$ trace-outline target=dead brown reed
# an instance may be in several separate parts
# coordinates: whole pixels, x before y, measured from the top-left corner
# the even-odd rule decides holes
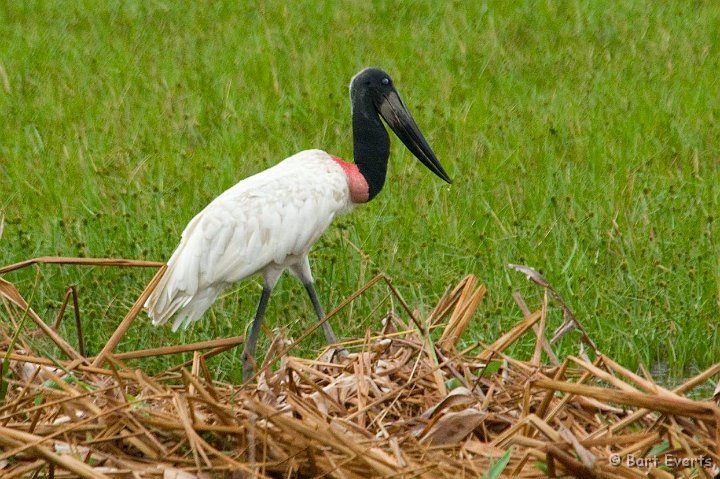
[[[113,354],[113,341],[94,359],[75,350],[37,315],[13,284],[0,278],[0,358],[5,358],[0,400],[0,473],[1,477],[166,478],[223,477],[486,477],[491,466],[511,451],[502,475],[526,478],[545,477],[637,478],[642,477],[714,477],[719,463],[720,410],[714,400],[700,401],[686,395],[720,373],[720,363],[671,391],[623,367],[601,353],[555,290],[528,267],[515,267],[547,290],[539,309],[532,313],[519,295],[515,295],[522,314],[517,323],[490,345],[470,341],[465,332],[472,322],[480,320],[485,287],[472,275],[447,290],[437,305],[424,319],[408,307],[387,278],[380,275],[329,314],[333,316],[370,287],[386,287],[402,306],[408,321],[391,311],[378,318],[376,330],[344,344],[350,355],[335,358],[329,348],[311,359],[291,355],[296,342],[278,332],[253,385],[227,384],[214,379],[206,359],[243,343],[241,337]],[[566,321],[552,336],[558,338],[577,328],[581,333],[579,343],[591,347],[592,361],[580,347],[578,356],[558,357],[547,337],[550,321],[547,311],[558,304]],[[154,376],[124,363],[126,359],[193,351],[193,360]],[[59,361],[38,356],[19,321],[25,315],[68,357]],[[529,334],[536,342],[529,359],[512,358],[507,348]],[[112,341],[118,340],[136,316],[151,283],[122,322]],[[85,260],[71,264],[134,265],[128,260]],[[37,263],[58,263],[62,260],[42,258],[0,269],[6,271]],[[142,261],[135,266],[160,266]],[[73,293],[68,289],[62,309]]]

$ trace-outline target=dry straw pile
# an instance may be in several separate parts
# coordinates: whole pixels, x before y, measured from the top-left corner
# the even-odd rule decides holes
[[[712,477],[717,474],[720,410],[714,402],[689,399],[685,395],[720,372],[720,363],[671,391],[655,383],[646,372],[638,376],[600,353],[552,287],[530,268],[514,267],[546,289],[545,302],[533,314],[518,295],[516,299],[525,317],[492,344],[460,342],[469,323],[482,317],[477,311],[486,289],[471,275],[449,290],[425,319],[409,308],[384,276],[377,277],[328,316],[334,315],[369,287],[386,287],[403,309],[403,318],[393,312],[377,318],[378,331],[368,332],[364,339],[344,343],[350,354],[340,358],[325,350],[315,360],[291,356],[293,345],[281,334],[276,335],[254,385],[218,383],[207,367],[206,360],[243,342],[239,338],[113,354],[112,350],[136,314],[153,280],[103,352],[97,358],[86,358],[83,346],[75,348],[41,320],[11,282],[0,279],[0,353],[5,367],[0,390],[0,477],[168,478],[219,477],[498,477],[599,477],[603,478],[680,477]],[[154,377],[125,364],[128,359],[193,350],[193,359]],[[580,331],[583,346],[576,356],[557,358],[550,345],[569,330]],[[40,331],[68,357],[54,361],[33,353],[30,331]],[[158,265],[128,261],[43,258],[0,269],[0,274],[36,262],[62,262],[140,266]],[[536,346],[531,358],[520,360],[505,355],[507,348],[524,335],[531,335]],[[552,340],[545,338],[548,301],[564,311],[565,322]],[[76,309],[79,336],[83,329]],[[74,296],[69,289],[65,304]]]

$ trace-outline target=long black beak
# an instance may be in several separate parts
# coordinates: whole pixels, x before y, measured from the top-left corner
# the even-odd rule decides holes
[[[397,92],[393,91],[388,94],[382,95],[376,107],[384,120],[397,136],[405,145],[425,166],[439,177],[448,183],[452,183],[450,178],[441,165],[421,132],[412,116]]]

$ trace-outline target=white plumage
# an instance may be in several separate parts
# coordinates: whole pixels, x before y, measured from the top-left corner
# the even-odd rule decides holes
[[[221,194],[192,219],[182,234],[181,242],[169,260],[167,271],[144,306],[155,325],[162,324],[175,314],[173,331],[199,319],[224,289],[233,283],[260,272],[272,287],[286,267],[302,279],[312,281],[307,256],[312,245],[324,232],[337,215],[352,209],[347,177],[341,166],[322,150],[307,150],[296,154],[268,169],[241,181]]]

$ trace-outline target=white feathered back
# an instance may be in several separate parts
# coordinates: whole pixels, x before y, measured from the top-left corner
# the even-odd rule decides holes
[[[154,324],[163,324],[177,312],[173,330],[199,319],[226,287],[256,273],[264,273],[266,269],[283,269],[300,261],[337,215],[352,208],[346,176],[342,168],[326,153],[320,150],[306,150],[290,157],[274,166],[242,181],[225,191],[193,218],[183,232],[181,242],[169,260],[165,274],[145,304],[146,309]]]

